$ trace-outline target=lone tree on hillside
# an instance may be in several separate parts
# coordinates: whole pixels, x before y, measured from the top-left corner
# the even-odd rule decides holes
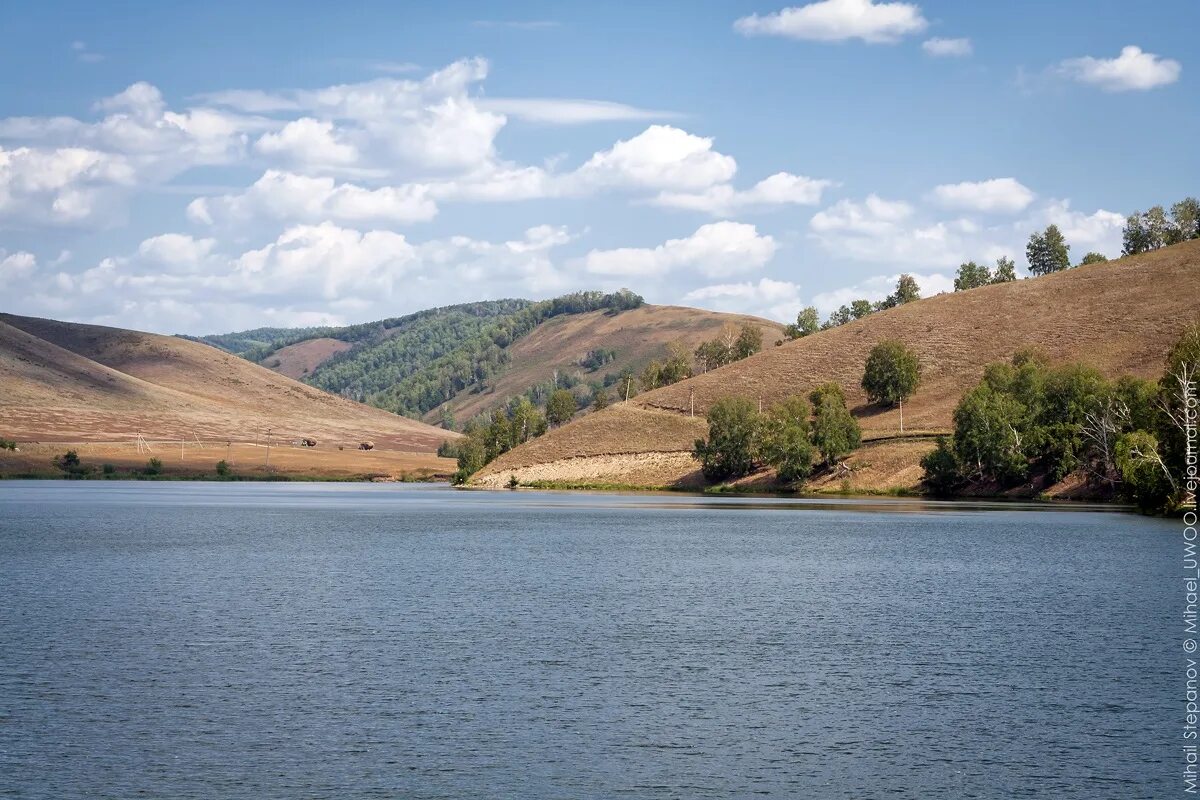
[[[798,313],[795,325],[786,326],[784,332],[787,339],[792,340],[813,334],[820,329],[820,322],[818,313],[815,307],[809,306]]]
[[[903,400],[914,392],[920,380],[920,364],[916,353],[897,340],[885,340],[877,344],[869,354],[861,384],[871,402],[900,406],[900,429],[903,433]]]
[[[742,325],[733,346],[734,360],[739,360],[755,354],[761,351],[763,338],[761,328],[751,323],[747,323]]]
[[[908,274],[902,274],[898,281],[894,297],[896,306],[919,300],[921,298],[919,286],[914,278]]]
[[[551,394],[547,402],[546,411],[546,418],[551,425],[556,426],[563,424],[571,419],[577,409],[577,404],[574,394],[568,389],[558,389]]]
[[[1067,269],[1071,266],[1069,255],[1070,246],[1066,242],[1061,232],[1056,225],[1051,224],[1043,232],[1031,234],[1026,251],[1030,272],[1035,275],[1044,275]]]
[[[954,291],[964,291],[988,285],[992,279],[991,273],[987,265],[979,265],[971,260],[960,265],[954,283]]]
[[[1083,256],[1078,266],[1084,266],[1092,264],[1108,262],[1108,258],[1102,254],[1094,251],[1090,251]]]
[[[996,262],[996,267],[992,274],[991,283],[995,284],[1016,281],[1015,265],[1012,259],[1001,255]]]

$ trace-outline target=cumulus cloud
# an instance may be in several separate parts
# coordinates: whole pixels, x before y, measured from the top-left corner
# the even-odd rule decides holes
[[[922,42],[922,48],[925,53],[934,57],[963,57],[970,56],[973,52],[973,47],[970,38],[950,38],[934,37]]]
[[[746,208],[787,205],[814,205],[820,202],[824,190],[835,185],[833,181],[780,172],[760,181],[748,190],[737,190],[728,184],[719,184],[697,193],[671,192],[660,193],[653,202],[658,205],[677,208],[703,211],[718,216],[725,216]]]
[[[757,282],[748,282],[716,284],[701,287],[688,292],[680,300],[684,304],[720,311],[750,314],[780,321],[793,322],[803,306],[799,284],[764,277]]]
[[[7,150],[0,145],[0,220],[52,225],[102,222],[110,218],[112,209],[105,201],[112,198],[116,190],[131,187],[136,179],[136,167],[127,157],[79,147],[66,147],[53,149],[22,147]]]
[[[1122,48],[1120,55],[1113,59],[1095,58],[1089,56],[1064,60],[1058,67],[1060,73],[1076,81],[1095,86],[1110,92],[1139,91],[1153,89],[1176,82],[1182,71],[1182,66],[1178,61],[1142,51],[1139,47],[1130,45]]]
[[[737,168],[735,159],[714,150],[712,138],[696,136],[672,126],[654,125],[631,139],[618,141],[612,148],[595,153],[576,173],[576,178],[584,183],[602,185],[611,184],[640,186],[657,189],[701,189],[731,180]]]
[[[354,146],[339,140],[332,122],[305,117],[287,123],[280,131],[263,134],[254,145],[255,151],[268,156],[275,156],[303,164],[322,165],[350,164],[357,160],[358,154]]]
[[[9,254],[0,248],[0,286],[6,285],[7,283],[30,277],[36,269],[37,263],[34,255],[24,250]]]
[[[763,15],[755,14],[738,19],[734,24],[735,31],[747,36],[763,35],[780,36],[799,40],[840,41],[856,38],[868,43],[893,43],[908,35],[922,32],[929,25],[916,4],[900,2],[874,2],[870,0],[823,0],[799,7],[789,7],[776,12]]]
[[[1013,178],[1009,177],[975,182],[966,182],[938,185],[933,191],[934,196],[943,206],[985,212],[1015,213],[1023,210],[1033,202],[1035,196],[1032,191]]]
[[[60,271],[35,282],[32,278],[34,258],[26,252],[0,258],[0,281],[23,279],[28,311],[42,311],[95,322],[176,332],[211,332],[214,326],[332,324],[381,318],[434,305],[521,294],[543,296],[564,292],[571,283],[550,257],[554,250],[574,238],[565,228],[547,225],[530,227],[520,238],[494,242],[460,235],[416,243],[389,229],[361,230],[324,222],[291,226],[261,247],[225,254],[213,240],[173,232],[145,239],[131,255],[106,258],[81,272]]]
[[[670,240],[653,248],[621,248],[609,250],[592,250],[582,259],[586,271],[594,274],[620,276],[656,276],[675,270],[687,269],[712,277],[719,277],[758,269],[771,260],[777,249],[777,243],[771,236],[759,233],[754,225],[723,221],[704,225],[688,237]]]
[[[405,223],[428,221],[437,215],[438,209],[425,185],[416,184],[370,189],[351,183],[339,183],[330,177],[312,177],[285,171],[268,170],[252,185],[241,193],[197,198],[188,206],[187,217],[196,222],[213,225],[245,224],[264,219],[316,222],[330,220],[345,222],[382,221]]]
[[[871,194],[861,203],[850,200],[843,200],[813,216],[809,225],[812,237],[831,255],[869,262],[910,264],[916,266],[954,266],[969,258],[990,255],[996,248],[987,240],[988,232],[971,219],[927,221],[919,219],[913,206],[905,202],[886,200]]]
[[[1121,251],[1122,233],[1126,218],[1121,214],[1099,208],[1090,214],[1072,209],[1069,200],[1051,200],[1020,224],[1022,230],[1026,231],[1054,224],[1059,227],[1077,259],[1089,250],[1095,250],[1115,258]]]
[[[213,238],[195,238],[188,234],[168,233],[146,239],[139,245],[138,255],[149,263],[158,264],[168,268],[179,269],[189,269],[198,267],[209,257],[217,243]]]

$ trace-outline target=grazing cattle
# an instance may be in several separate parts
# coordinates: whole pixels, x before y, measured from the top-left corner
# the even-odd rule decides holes
[[[305,438],[301,440],[301,445],[304,447],[316,447],[318,442],[314,439],[309,438]]]
[[[359,446],[360,450],[368,451],[374,448],[373,442],[362,442]]]

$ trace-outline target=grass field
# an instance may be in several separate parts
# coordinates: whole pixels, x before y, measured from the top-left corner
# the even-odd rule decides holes
[[[102,327],[0,315],[0,437],[20,442],[63,443],[123,443],[111,453],[97,457],[117,459],[126,455],[118,448],[132,446],[139,433],[150,441],[175,442],[166,449],[178,455],[178,441],[234,442],[248,448],[270,436],[277,444],[312,438],[320,444],[316,450],[278,458],[275,470],[328,471],[332,474],[359,474],[373,457],[395,474],[417,468],[440,469],[440,462],[427,460],[419,467],[413,459],[420,453],[432,460],[439,444],[459,435],[320,391],[210,346],[173,337]],[[362,441],[374,442],[376,451],[353,455]],[[195,456],[201,464],[218,461],[205,451]],[[237,461],[255,462],[260,459],[247,453]]]
[[[400,480],[424,480],[448,477],[456,467],[454,460],[441,458],[434,454],[386,450],[361,451],[354,449],[339,450],[333,446],[307,448],[276,441],[268,448],[264,442],[170,441],[148,441],[140,450],[136,442],[58,442],[20,443],[18,452],[0,450],[0,478],[27,475],[58,477],[64,473],[53,465],[53,460],[69,450],[75,450],[83,466],[92,470],[93,477],[103,475],[104,464],[112,465],[116,478],[133,471],[143,472],[152,457],[161,461],[163,474],[168,477],[216,477],[218,461],[226,461],[233,476],[260,479],[278,477],[317,479],[357,479],[380,478]]]

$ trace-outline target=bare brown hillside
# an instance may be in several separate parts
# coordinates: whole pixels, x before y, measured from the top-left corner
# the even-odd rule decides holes
[[[782,336],[782,326],[776,322],[756,317],[674,306],[646,305],[616,314],[600,311],[555,317],[543,323],[509,348],[510,364],[485,393],[462,392],[446,404],[458,420],[466,420],[520,395],[535,384],[553,379],[556,371],[576,374],[585,382],[601,380],[606,373],[619,374],[625,367],[639,371],[653,359],[663,358],[670,343],[679,340],[691,348],[717,335],[726,324],[754,324],[762,329],[765,344],[769,347]],[[592,372],[583,371],[577,364],[589,351],[601,348],[613,350],[617,353],[614,361]],[[442,409],[438,407],[425,417],[426,421],[435,422],[441,419]]]
[[[378,448],[432,453],[445,438],[456,436],[419,422],[336,397],[209,346],[179,338],[112,328],[0,314],[0,436],[18,441],[105,442],[131,441],[139,431],[149,440],[174,439],[250,442],[263,438],[269,429],[277,442],[306,437],[316,438],[322,447],[353,446],[364,440],[374,441]]]
[[[769,405],[789,395],[806,393],[819,383],[832,380],[842,385],[868,439],[894,435],[899,426],[899,412],[867,406],[859,383],[868,351],[880,340],[896,337],[918,351],[924,372],[920,388],[904,409],[907,432],[950,431],[952,410],[965,390],[977,383],[986,364],[1008,358],[1021,347],[1038,346],[1056,362],[1084,362],[1109,375],[1158,376],[1166,353],[1184,327],[1200,319],[1200,296],[1193,288],[1200,271],[1200,240],[1134,257],[1073,269],[1045,277],[933,297],[777,347],[768,347],[757,356],[635,398],[628,404],[583,417],[499,458],[477,476],[484,485],[534,467],[542,477],[556,468],[563,474],[584,471],[586,459],[605,459],[607,471],[591,470],[592,482],[630,483],[631,463],[649,452],[683,454],[706,429],[702,418],[713,401],[729,395],[744,395]],[[681,458],[674,470],[663,466],[655,486],[684,480],[696,466]],[[687,417],[693,401],[696,418]]]
[[[337,339],[327,338],[315,338],[280,348],[260,363],[267,368],[293,379],[300,380],[311,373],[320,365],[334,356],[351,348],[352,344]]]

